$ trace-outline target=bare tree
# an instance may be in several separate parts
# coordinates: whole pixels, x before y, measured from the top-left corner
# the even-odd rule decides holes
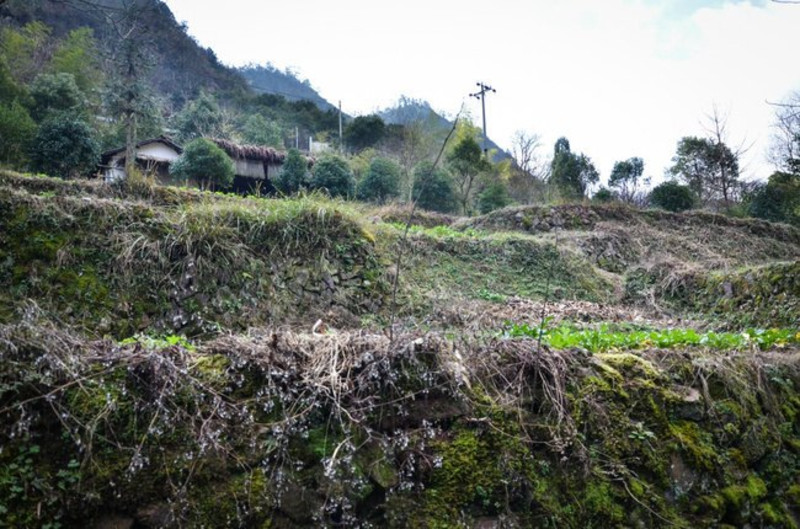
[[[541,140],[539,135],[527,132],[522,130],[517,130],[512,139],[512,156],[518,167],[523,171],[535,177],[540,177],[541,162],[537,151],[541,146]]]
[[[52,0],[85,12],[103,21],[110,32],[115,44],[109,50],[109,70],[113,72],[109,89],[109,104],[113,112],[121,116],[126,131],[126,170],[129,175],[136,159],[137,125],[142,117],[152,112],[153,104],[144,77],[148,67],[149,28],[146,22],[147,18],[156,8],[156,3],[148,0],[119,0],[112,2],[105,0]]]
[[[800,92],[795,92],[786,100],[780,103],[773,104],[776,108],[774,130],[771,139],[769,154],[770,161],[780,170],[792,173],[800,173]]]
[[[711,189],[722,197],[724,203],[727,207],[738,191],[739,185],[740,168],[739,161],[748,151],[751,146],[746,146],[746,140],[742,141],[736,148],[731,148],[728,143],[728,134],[727,127],[728,115],[720,112],[717,106],[713,105],[711,113],[706,115],[706,122],[704,126],[712,145],[711,158],[713,170],[709,176],[708,184]]]

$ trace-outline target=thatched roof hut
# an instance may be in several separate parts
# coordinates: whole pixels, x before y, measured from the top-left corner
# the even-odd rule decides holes
[[[283,163],[286,156],[286,152],[281,152],[271,147],[251,145],[240,145],[224,139],[211,139],[216,145],[226,152],[229,156],[235,160],[245,160],[258,161],[272,165],[278,165]]]

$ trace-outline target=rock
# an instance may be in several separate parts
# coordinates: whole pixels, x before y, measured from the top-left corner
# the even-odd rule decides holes
[[[499,519],[493,518],[483,517],[475,520],[475,524],[473,526],[474,529],[500,529],[501,525]]]
[[[137,526],[154,529],[169,526],[173,521],[172,513],[168,504],[164,503],[158,503],[146,506],[139,509],[136,514],[136,518]]]
[[[135,520],[125,516],[112,514],[103,516],[92,526],[95,529],[130,529],[133,527]]]

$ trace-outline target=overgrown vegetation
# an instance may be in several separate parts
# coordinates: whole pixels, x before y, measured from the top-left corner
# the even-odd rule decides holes
[[[315,195],[283,199],[249,198],[127,181],[116,185],[0,173],[0,283],[0,392],[2,433],[0,510],[11,525],[73,527],[112,519],[148,527],[336,526],[437,527],[471,526],[483,519],[508,526],[583,527],[594,524],[664,526],[760,524],[791,528],[796,512],[792,480],[798,473],[798,342],[793,265],[774,262],[799,254],[800,236],[793,228],[712,215],[645,212],[615,206],[512,209],[469,220],[418,211],[406,241],[401,238],[410,211],[393,205],[372,209]],[[759,289],[745,290],[721,266],[705,275],[707,284],[676,279],[678,260],[759,264],[763,273],[736,271]],[[392,341],[381,331],[390,317],[389,291],[397,249],[407,252],[399,278],[398,315]],[[724,312],[702,294],[732,283]],[[727,314],[757,316],[759,320],[722,333],[712,327],[733,325]],[[668,306],[699,321],[688,325],[647,302]],[[646,268],[647,260],[660,256],[674,268]],[[621,297],[636,293],[640,304],[620,305]]]

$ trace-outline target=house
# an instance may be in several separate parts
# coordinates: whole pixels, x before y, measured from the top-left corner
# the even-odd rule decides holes
[[[183,148],[164,135],[156,138],[144,140],[136,144],[136,166],[144,172],[155,175],[162,181],[169,181],[169,167],[182,154]],[[127,176],[125,172],[126,160],[126,148],[122,147],[101,153],[100,173],[106,182],[112,182],[123,179]]]
[[[271,147],[236,144],[228,140],[209,138],[212,142],[222,149],[233,160],[235,167],[235,176],[232,190],[236,192],[268,194],[276,191],[273,182],[281,169],[286,157],[286,152],[279,151]],[[156,176],[161,183],[176,184],[172,179],[169,172],[170,165],[177,160],[183,152],[183,148],[164,135],[159,137],[139,142],[136,147],[137,151],[136,164],[143,172]],[[113,182],[125,178],[125,159],[126,149],[123,147],[102,153],[100,171],[106,182]],[[313,158],[308,157],[309,166],[313,165]]]
[[[210,139],[232,159],[235,165],[234,191],[249,193],[255,192],[266,193],[271,193],[275,191],[273,183],[280,171],[286,158],[286,152],[279,151],[271,147],[250,145],[239,145],[227,140],[217,139]],[[307,157],[309,167],[314,164],[313,158]]]

